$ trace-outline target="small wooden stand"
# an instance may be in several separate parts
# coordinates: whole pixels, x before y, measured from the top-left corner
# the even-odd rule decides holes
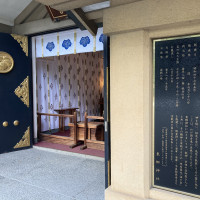
[[[84,143],[84,144],[81,148],[81,150],[85,149],[88,147],[93,149],[104,150],[104,122],[88,122],[88,119],[98,119],[103,120],[103,117],[95,116],[87,116],[87,113],[85,113],[85,121],[83,122],[78,122],[76,126],[75,127],[77,126],[77,138],[76,136],[77,141],[83,141]],[[73,139],[75,133],[74,128],[75,123],[69,123],[70,131],[70,137],[72,137]],[[76,146],[71,146],[72,148],[79,145],[74,145]]]

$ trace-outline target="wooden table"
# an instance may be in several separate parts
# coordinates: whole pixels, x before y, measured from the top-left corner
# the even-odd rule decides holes
[[[64,113],[68,112],[68,114],[73,115],[77,108],[78,109],[80,108],[72,107],[70,108],[66,108],[58,109],[54,109],[54,111],[58,112],[60,114],[66,114]],[[65,118],[61,117],[59,119],[59,129],[62,131],[64,131],[64,127],[65,127],[64,123],[64,119]],[[72,123],[72,119],[70,119],[70,123]]]

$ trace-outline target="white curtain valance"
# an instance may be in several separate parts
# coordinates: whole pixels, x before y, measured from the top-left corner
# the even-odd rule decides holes
[[[79,29],[69,30],[70,31],[65,31],[49,34],[38,36],[36,38],[36,57],[43,57],[56,56],[63,55],[80,53],[87,52],[91,52],[102,51],[103,49],[103,28],[99,28],[96,36],[92,36],[87,30],[83,31]]]

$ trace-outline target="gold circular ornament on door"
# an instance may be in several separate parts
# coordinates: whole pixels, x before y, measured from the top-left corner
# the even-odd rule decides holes
[[[0,73],[6,73],[10,72],[13,68],[14,64],[14,61],[11,55],[5,52],[0,51]]]

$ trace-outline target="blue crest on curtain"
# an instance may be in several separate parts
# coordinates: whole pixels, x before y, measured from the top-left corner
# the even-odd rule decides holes
[[[48,42],[47,47],[46,45],[46,50],[47,48],[50,52],[51,51],[55,48],[55,44],[52,42]]]
[[[86,47],[89,43],[90,45],[90,39],[87,35],[86,37],[82,37],[80,41],[80,44],[84,47]]]
[[[101,34],[99,38],[99,42],[102,42],[103,44],[103,34]]]
[[[66,50],[70,47],[72,46],[72,41],[71,43],[70,39],[66,39],[68,40],[64,40],[62,44],[62,47],[66,49]]]
[[[73,54],[86,52],[101,51],[103,50],[103,28],[99,28],[97,32],[96,38],[91,35],[87,30],[82,31],[79,29],[72,30],[68,31],[59,32],[59,34],[57,33],[42,35],[36,37],[36,49],[37,49],[36,53],[36,57],[44,57],[60,55]],[[76,32],[76,36],[75,38],[75,34]]]

